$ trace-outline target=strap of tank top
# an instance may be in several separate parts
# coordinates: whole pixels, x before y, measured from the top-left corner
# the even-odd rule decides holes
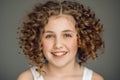
[[[83,80],[92,80],[92,75],[93,71],[85,67],[84,67]]]
[[[31,68],[30,69],[33,75],[34,79],[35,80],[43,80],[43,77],[39,74],[40,73],[36,71],[36,67],[35,66]]]

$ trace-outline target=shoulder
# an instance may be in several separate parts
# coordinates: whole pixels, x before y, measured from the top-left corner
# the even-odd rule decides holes
[[[93,75],[92,80],[104,80],[104,78],[102,76],[95,72],[93,72]]]
[[[32,72],[29,70],[22,72],[18,77],[18,79],[16,80],[33,80]]]

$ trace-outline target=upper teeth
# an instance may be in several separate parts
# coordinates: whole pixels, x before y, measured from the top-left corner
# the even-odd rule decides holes
[[[61,56],[65,54],[65,52],[60,52],[56,53],[52,53],[57,56]]]

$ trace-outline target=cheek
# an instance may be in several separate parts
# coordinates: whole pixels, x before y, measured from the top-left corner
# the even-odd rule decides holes
[[[68,47],[70,51],[75,52],[76,52],[78,48],[77,41],[76,39],[72,40],[67,41],[67,42],[66,46]]]
[[[52,46],[52,42],[47,40],[48,41],[45,40],[41,43],[43,43],[43,52],[45,52],[45,53],[50,50]]]

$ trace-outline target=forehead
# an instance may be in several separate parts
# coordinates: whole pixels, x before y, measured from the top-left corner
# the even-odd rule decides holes
[[[54,31],[58,30],[57,31],[68,29],[75,30],[75,25],[76,23],[73,17],[69,15],[62,15],[64,14],[56,16],[52,16],[48,19],[48,23],[44,26],[46,27],[44,27],[45,31],[48,30],[56,30]]]
[[[60,19],[58,20],[63,19],[61,20],[72,22],[74,25],[75,23],[75,19],[70,15],[60,14],[62,15],[55,16],[51,16],[48,21],[55,20]]]

